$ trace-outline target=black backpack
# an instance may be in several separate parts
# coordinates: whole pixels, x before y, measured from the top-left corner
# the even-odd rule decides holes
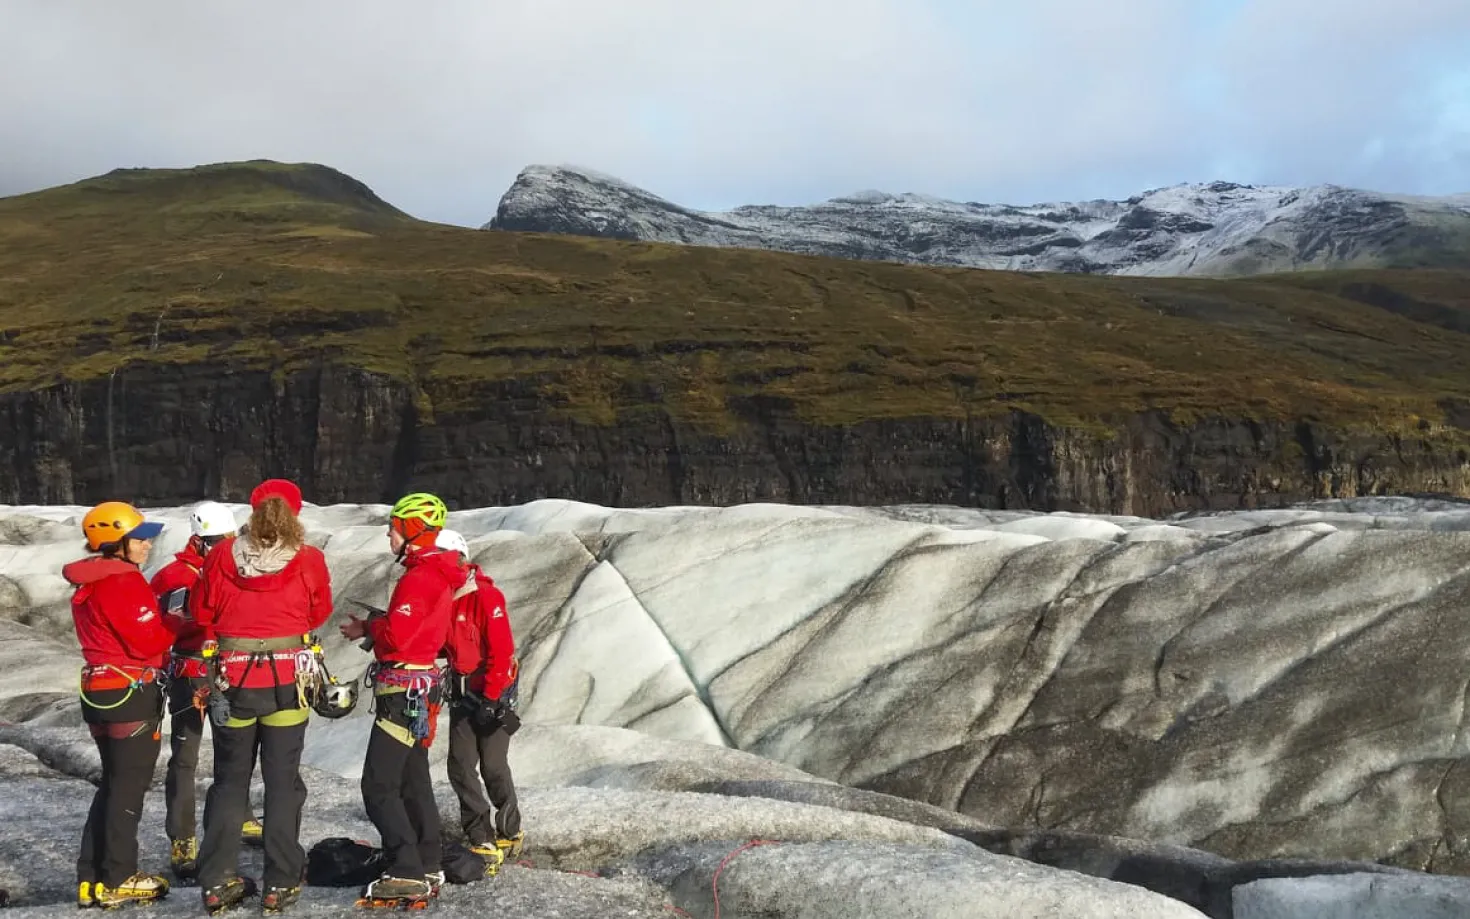
[[[312,886],[335,887],[361,887],[376,879],[382,874],[385,860],[383,851],[368,844],[343,837],[332,837],[320,841],[313,845],[307,855],[307,884]]]
[[[376,879],[383,873],[385,859],[382,850],[362,842],[343,837],[335,837],[320,840],[308,851],[306,883],[311,886],[334,887],[361,887]],[[488,865],[486,860],[461,844],[454,843],[444,846],[441,867],[449,883],[466,884],[485,879]]]
[[[488,865],[486,860],[463,845],[456,843],[452,843],[444,846],[441,866],[447,882],[457,884],[466,884],[485,879]]]

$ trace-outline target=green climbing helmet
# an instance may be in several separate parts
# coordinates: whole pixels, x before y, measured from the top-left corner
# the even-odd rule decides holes
[[[429,528],[438,529],[442,528],[447,519],[448,510],[443,501],[435,495],[427,493],[412,493],[401,498],[394,504],[390,517],[407,520],[414,519],[423,521]]]

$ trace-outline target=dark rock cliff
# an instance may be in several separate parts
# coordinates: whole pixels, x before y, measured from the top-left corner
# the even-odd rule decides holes
[[[242,500],[264,475],[294,476],[315,503],[388,501],[409,488],[433,489],[457,507],[515,503],[551,496],[619,506],[760,501],[855,504],[938,503],[1006,508],[1161,515],[1188,509],[1266,506],[1318,497],[1420,492],[1470,495],[1470,459],[1453,438],[1405,439],[1295,424],[1216,420],[1182,427],[1155,413],[1122,419],[1113,437],[1061,428],[1021,411],[984,419],[906,419],[832,427],[805,424],[777,400],[755,400],[729,406],[738,423],[729,435],[712,434],[647,409],[606,426],[571,420],[528,380],[477,384],[473,391],[416,391],[407,384],[355,370],[329,366],[285,376],[259,372],[226,373],[198,366],[135,365],[107,378],[0,397],[0,503],[90,503],[118,496],[148,504],[181,503],[208,497]],[[472,407],[435,411],[434,404]]]

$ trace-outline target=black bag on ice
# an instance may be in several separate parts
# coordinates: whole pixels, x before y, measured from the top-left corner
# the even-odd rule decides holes
[[[332,837],[320,841],[313,845],[307,855],[307,872],[306,883],[312,886],[335,887],[362,887],[382,875],[385,856],[381,850],[367,844],[344,837]]]
[[[468,884],[485,878],[485,872],[488,865],[487,861],[463,845],[456,843],[452,843],[444,846],[441,866],[447,882],[457,884]]]

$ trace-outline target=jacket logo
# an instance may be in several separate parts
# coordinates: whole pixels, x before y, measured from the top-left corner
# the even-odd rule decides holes
[[[504,618],[505,614],[503,607],[498,606],[493,610],[492,618]]]
[[[142,615],[138,618],[137,622],[146,622],[151,620],[156,615],[154,611],[145,606],[140,606],[139,611]]]
[[[411,614],[412,611],[410,603],[404,603],[394,610],[395,613],[398,613],[406,616]]]

